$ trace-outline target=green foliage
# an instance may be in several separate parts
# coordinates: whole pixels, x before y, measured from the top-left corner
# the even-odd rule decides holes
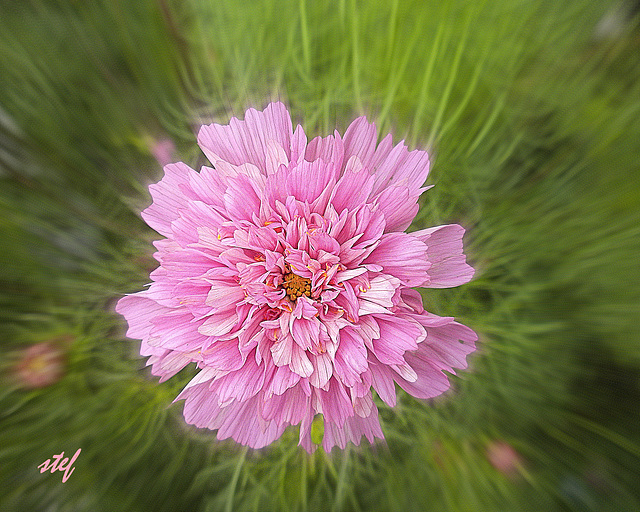
[[[629,511],[640,508],[640,427],[637,406],[640,395],[640,288],[640,30],[630,7],[592,1],[389,1],[339,0],[335,2],[186,0],[4,2],[0,19],[0,321],[0,509],[5,510],[114,511],[322,510]],[[454,391],[427,404],[400,392],[397,408],[380,407],[387,444],[308,455],[298,447],[295,428],[267,450],[248,450],[185,424],[174,398],[194,373],[193,367],[161,385],[150,375],[112,306],[122,294],[141,289],[154,266],[152,240],[159,237],[139,219],[139,211],[150,202],[146,187],[161,176],[160,165],[152,158],[153,143],[171,137],[177,148],[174,158],[196,165],[204,161],[195,144],[195,131],[203,122],[222,121],[280,97],[310,135],[330,133],[363,112],[377,122],[381,136],[389,130],[415,147],[428,147],[433,157],[430,185],[413,228],[455,222],[467,226],[466,251],[477,272],[473,282],[457,289],[424,291],[425,307],[440,315],[454,315],[481,334],[470,370],[451,377]],[[45,388],[27,390],[15,370],[26,347],[49,340],[64,353],[64,377]],[[62,451],[69,455],[82,448],[72,476],[62,485],[60,473],[39,474],[38,464]],[[502,440],[520,454],[510,470],[493,466],[487,453]]]

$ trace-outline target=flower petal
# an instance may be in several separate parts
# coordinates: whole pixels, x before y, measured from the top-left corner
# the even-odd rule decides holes
[[[225,311],[221,311],[208,317],[198,328],[199,333],[205,336],[214,336],[212,337],[222,336],[230,332],[240,319],[235,311],[227,310]]]
[[[162,306],[155,301],[150,299],[146,296],[147,292],[143,291],[138,293],[124,296],[118,302],[115,308],[117,312],[125,317],[129,326],[125,336],[136,339],[147,339],[153,326],[152,320],[159,315],[171,312],[170,308]]]
[[[395,294],[400,282],[397,278],[383,274],[376,277],[370,281],[370,285],[368,289],[362,289],[359,297],[359,306],[358,315],[362,316],[375,313],[384,314],[391,313],[390,309],[394,306],[392,299]]]
[[[381,363],[388,364],[403,365],[405,362],[404,356],[406,352],[418,349],[418,343],[425,339],[426,333],[423,327],[416,322],[390,315],[378,315],[375,319],[380,328],[380,337],[372,341],[373,351],[375,355]]]
[[[272,207],[276,209],[276,200],[285,203],[288,197],[292,197],[301,202],[313,203],[321,197],[325,199],[324,205],[320,204],[314,211],[323,213],[335,180],[332,173],[328,171],[325,163],[321,159],[311,162],[304,160],[296,167],[292,169],[282,167],[275,173],[269,176],[265,188],[264,195]]]
[[[366,371],[368,367],[367,360],[367,350],[361,336],[351,328],[340,329],[340,339],[334,362],[336,375],[344,385],[351,387],[362,380],[360,375]]]
[[[420,196],[420,189],[428,176],[430,165],[428,154],[424,151],[416,150],[409,152],[402,141],[385,154],[381,144],[373,157],[375,169],[375,182],[373,186],[373,194],[377,194],[387,188],[394,186],[407,186],[410,196]]]
[[[239,121],[236,117],[231,118],[229,125],[214,124],[202,126],[198,135],[198,143],[207,157],[214,165],[219,161],[224,161],[236,165],[250,162],[266,174],[266,161],[269,141],[276,141],[286,152],[291,150],[291,138],[293,134],[290,115],[283,103],[270,103],[263,111],[258,111],[252,108],[247,110],[244,121]]]
[[[317,137],[310,141],[306,149],[305,160],[312,162],[319,159],[328,164],[329,164],[334,174],[333,176],[336,180],[339,174],[339,170],[342,166],[344,159],[344,145],[343,140],[339,133],[335,130],[334,135],[330,135],[326,137]]]
[[[427,255],[431,265],[428,271],[429,277],[429,287],[436,288],[442,288],[458,286],[469,281],[474,276],[474,269],[466,263],[466,258],[463,252],[463,244],[462,239],[465,229],[456,224],[434,227],[409,234],[428,244]]]
[[[417,379],[412,383],[397,375],[393,377],[405,391],[418,398],[430,398],[440,395],[450,387],[449,380],[442,370],[454,373],[453,367],[467,368],[466,356],[474,350],[477,336],[471,329],[450,319],[425,313],[421,315],[411,315],[413,319],[421,323],[427,331],[427,339],[421,343],[416,351],[405,354],[405,359],[417,375]]]
[[[325,423],[332,422],[342,426],[347,419],[355,414],[352,406],[351,401],[346,392],[344,385],[332,377],[329,381],[327,390],[315,388],[315,393],[319,403],[320,409],[325,419]]]
[[[171,311],[166,314],[155,317],[152,321],[153,327],[147,340],[148,345],[184,352],[189,352],[201,349],[207,341],[207,337],[198,331],[198,327],[202,322],[195,321],[192,314],[184,308],[180,308]]]
[[[322,444],[323,448],[326,452],[330,452],[334,446],[344,449],[349,441],[358,446],[363,436],[367,438],[370,443],[373,443],[375,438],[385,439],[380,426],[377,407],[374,405],[371,409],[369,415],[364,418],[358,415],[347,418],[343,425],[327,421],[325,423],[324,435]]]
[[[374,181],[374,177],[370,175],[367,169],[362,169],[358,171],[352,170],[346,170],[334,187],[331,199],[331,204],[339,215],[345,209],[353,210],[357,207],[365,204],[371,193]]]
[[[382,266],[382,271],[399,279],[406,287],[421,286],[429,277],[427,273],[430,265],[427,259],[427,245],[416,238],[404,233],[387,233],[380,238],[380,243],[363,262],[363,264],[374,263]]]
[[[244,402],[258,393],[262,388],[265,381],[266,371],[266,365],[258,366],[254,357],[249,356],[242,367],[235,371],[231,371],[214,379],[210,386],[210,391],[218,395],[220,404],[226,404],[233,400],[240,402]]]
[[[310,401],[299,385],[287,389],[283,394],[275,394],[264,401],[262,409],[262,417],[266,420],[274,420],[278,424],[299,424],[310,411]]]
[[[159,382],[164,382],[181,370],[188,364],[196,360],[196,353],[185,353],[162,349],[157,347],[151,347],[143,341],[141,345],[140,354],[144,356],[148,355],[152,356],[147,360],[147,366],[152,365],[151,374],[161,377]]]
[[[187,203],[187,198],[183,192],[184,188],[189,188],[189,182],[192,175],[196,172],[185,164],[181,162],[173,164],[170,164],[164,167],[164,176],[160,182],[149,186],[149,190],[153,199],[153,203],[141,213],[142,217],[148,225],[164,236],[170,237],[172,233],[171,228],[171,222],[178,218],[178,212],[180,208],[184,208]]]
[[[392,186],[382,191],[374,200],[379,206],[379,211],[384,214],[386,224],[385,228],[385,232],[398,231],[403,231],[409,226],[416,215],[419,209],[417,202],[418,195],[412,195],[410,189],[405,186]]]
[[[362,116],[354,120],[347,129],[344,136],[344,157],[347,162],[349,158],[354,155],[358,156],[364,167],[370,172],[375,171],[370,166],[375,152],[377,140],[377,130],[375,124],[367,121],[366,117]]]
[[[331,356],[327,352],[316,355],[311,353],[310,358],[314,369],[308,380],[311,385],[317,388],[324,388],[333,374],[333,364]]]

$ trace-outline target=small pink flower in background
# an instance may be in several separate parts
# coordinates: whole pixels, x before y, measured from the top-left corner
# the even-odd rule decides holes
[[[142,339],[141,354],[149,357],[153,373],[164,381],[193,361],[201,370],[176,399],[185,399],[184,419],[201,428],[217,429],[219,439],[229,438],[254,448],[264,447],[280,437],[288,425],[300,425],[300,444],[312,452],[311,427],[315,414],[322,414],[324,421],[323,449],[383,437],[372,392],[392,407],[396,402],[395,383],[413,396],[425,399],[439,395],[450,387],[445,371],[466,367],[466,356],[475,349],[476,333],[448,317],[439,317],[424,310],[420,294],[411,287],[449,288],[470,281],[474,271],[465,261],[462,242],[463,228],[455,224],[404,233],[418,211],[417,203],[429,170],[429,157],[425,151],[409,151],[403,142],[393,146],[390,134],[378,144],[376,126],[362,117],[353,121],[343,136],[338,133],[308,141],[301,125],[293,129],[289,113],[283,103],[272,103],[263,111],[247,110],[244,122],[232,117],[228,126],[215,124],[201,127],[197,141],[212,165],[197,172],[183,163],[166,165],[164,178],[150,188],[154,203],[141,213],[148,224],[166,238],[155,243],[159,267],[152,272],[149,289],[121,298],[116,308],[129,322],[128,337]]]
[[[166,138],[164,139],[160,139],[152,142],[150,148],[151,153],[158,163],[163,167],[171,163],[174,159],[175,145],[171,139]]]
[[[506,476],[511,477],[515,476],[523,462],[522,458],[518,452],[509,444],[503,441],[492,441],[487,447],[486,451],[488,460],[494,468]]]
[[[43,342],[31,346],[24,350],[19,361],[15,367],[15,374],[20,385],[27,388],[33,389],[46,387],[55,383],[63,376],[65,363],[63,351],[56,344],[49,342]]]

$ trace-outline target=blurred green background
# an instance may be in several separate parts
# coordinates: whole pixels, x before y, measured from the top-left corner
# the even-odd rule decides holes
[[[0,1],[0,509],[10,511],[373,511],[640,511],[640,132],[640,34],[638,4],[591,0],[378,1],[87,0]],[[344,130],[353,117],[366,113],[380,131],[432,152],[433,165],[419,215],[411,229],[457,221],[467,227],[466,252],[477,273],[473,282],[458,289],[424,291],[425,307],[438,314],[456,317],[481,335],[470,370],[452,378],[454,391],[427,404],[400,392],[398,407],[380,411],[387,444],[308,454],[297,447],[296,427],[267,450],[247,450],[183,423],[182,403],[170,404],[195,371],[191,367],[162,385],[145,369],[138,342],[124,339],[125,321],[112,311],[116,299],[142,288],[154,266],[151,241],[160,237],[143,223],[138,212],[151,202],[146,186],[162,177],[161,164],[179,159],[197,167],[205,162],[194,141],[201,123],[222,122],[275,99],[283,100],[310,136]],[[62,450],[69,456],[82,449],[66,484],[60,472],[40,474],[36,466]]]

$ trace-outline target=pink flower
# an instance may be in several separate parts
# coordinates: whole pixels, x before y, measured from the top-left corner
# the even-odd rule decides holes
[[[60,380],[64,373],[65,359],[62,350],[53,342],[43,342],[30,346],[22,352],[20,360],[15,367],[15,371],[19,384],[27,388],[35,389],[49,386]],[[68,338],[60,338],[65,342]]]
[[[162,139],[151,142],[150,147],[150,151],[153,156],[160,165],[164,166],[172,162],[175,150],[175,146],[172,140],[167,138]]]
[[[243,122],[233,117],[227,126],[215,124],[201,127],[197,143],[214,166],[195,171],[183,163],[166,165],[164,178],[150,188],[154,203],[141,213],[146,222],[166,238],[155,243],[160,266],[152,272],[149,289],[121,298],[116,309],[129,321],[128,337],[142,339],[141,354],[149,357],[153,373],[164,381],[193,361],[201,370],[176,399],[185,399],[184,416],[189,424],[218,430],[217,435],[254,448],[264,447],[280,437],[287,426],[300,424],[300,444],[313,451],[310,432],[314,414],[324,415],[324,449],[383,437],[371,391],[392,407],[396,404],[395,383],[415,397],[426,399],[439,395],[450,387],[445,371],[466,367],[465,357],[474,350],[475,332],[451,319],[424,312],[420,294],[411,287],[453,287],[469,281],[474,274],[462,251],[463,228],[452,224],[404,234],[419,208],[417,203],[430,167],[427,152],[409,151],[402,142],[393,147],[390,134],[377,144],[376,126],[362,117],[355,120],[342,136],[338,133],[309,141],[300,125],[294,131],[286,106],[273,102],[262,112],[249,108]]]
[[[486,451],[488,460],[495,468],[506,476],[512,477],[516,475],[523,462],[522,458],[518,452],[509,444],[503,441],[493,441],[488,444]]]

